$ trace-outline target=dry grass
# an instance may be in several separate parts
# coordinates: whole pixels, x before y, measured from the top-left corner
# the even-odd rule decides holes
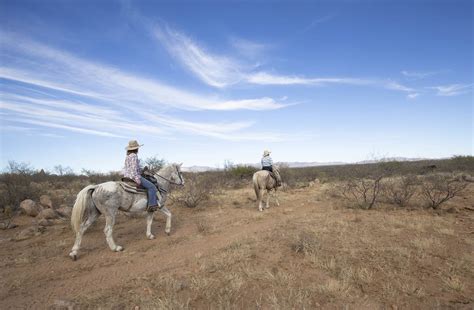
[[[65,296],[81,308],[120,308],[133,309],[136,305],[143,309],[283,309],[341,308],[347,307],[384,309],[392,307],[424,309],[435,308],[456,308],[454,301],[471,306],[474,287],[474,261],[470,254],[474,248],[471,238],[473,216],[470,212],[437,215],[433,211],[389,209],[364,210],[339,208],[341,201],[336,198],[322,195],[319,189],[310,188],[282,193],[282,206],[259,212],[251,199],[251,189],[225,191],[225,195],[213,198],[213,204],[201,210],[173,207],[173,229],[170,238],[159,232],[155,241],[143,240],[144,220],[120,220],[117,229],[118,238],[127,247],[124,253],[111,253],[104,246],[102,223],[92,230],[96,237],[86,236],[86,255],[74,264],[64,258],[72,242],[72,236],[64,237],[61,231],[48,230],[39,238],[16,243],[16,248],[4,242],[14,254],[2,253],[2,279],[13,279],[14,274],[28,269],[29,273],[23,272],[24,277],[10,281],[2,296],[10,305],[15,295],[20,303],[26,291],[36,298],[41,298],[33,282],[45,287],[74,285],[71,279],[82,281],[89,275],[106,271],[102,277],[118,277],[113,285],[106,281],[99,283],[101,290],[93,290],[84,285],[72,295],[66,291]],[[49,273],[59,263],[65,266],[61,272]],[[158,226],[162,229],[165,221],[157,216]],[[33,278],[42,267],[46,271]],[[452,200],[458,204],[468,200]]]

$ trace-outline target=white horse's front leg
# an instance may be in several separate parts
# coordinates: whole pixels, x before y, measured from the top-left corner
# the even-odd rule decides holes
[[[151,232],[151,228],[153,221],[154,216],[154,212],[147,212],[147,228],[146,235],[149,240],[155,239],[155,237]]]
[[[166,224],[165,231],[167,235],[170,235],[171,227],[171,221],[172,215],[170,211],[165,207],[163,207],[159,210],[164,214],[165,214],[167,218],[166,220]]]
[[[275,199],[277,206],[280,206],[279,200],[278,199],[277,192],[275,189],[273,192],[273,195]]]

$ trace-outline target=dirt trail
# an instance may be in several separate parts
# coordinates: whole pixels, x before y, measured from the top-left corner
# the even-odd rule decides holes
[[[282,207],[273,207],[262,213],[258,213],[249,191],[240,191],[236,198],[241,207],[218,206],[217,208],[211,207],[204,211],[181,208],[172,208],[174,220],[171,237],[164,234],[164,218],[158,214],[152,228],[157,238],[153,240],[145,240],[145,219],[132,219],[121,215],[115,226],[114,235],[117,243],[125,247],[125,251],[120,253],[111,252],[106,245],[103,232],[104,222],[103,216],[85,234],[79,260],[75,262],[71,261],[67,255],[73,243],[73,234],[67,223],[53,227],[49,227],[43,235],[19,242],[3,241],[0,257],[5,267],[1,269],[2,284],[4,288],[0,296],[2,308],[18,307],[39,308],[50,305],[57,299],[71,300],[78,296],[126,284],[132,278],[143,276],[152,271],[157,272],[173,269],[193,268],[188,261],[198,253],[208,256],[233,242],[265,231],[294,216],[299,216],[307,211],[304,207],[291,209],[291,213],[283,213],[290,198],[289,194],[280,195]],[[198,232],[198,224],[218,228],[218,233],[203,235]]]

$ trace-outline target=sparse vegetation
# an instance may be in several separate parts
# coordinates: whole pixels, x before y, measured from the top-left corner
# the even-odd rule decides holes
[[[467,183],[463,179],[453,175],[436,174],[432,174],[424,177],[422,183],[422,193],[431,208],[436,209],[440,207],[444,203],[458,195],[467,187]]]
[[[196,208],[203,205],[203,203],[209,200],[212,186],[214,185],[210,182],[209,177],[205,177],[204,175],[192,174],[186,175],[186,186],[180,190],[177,194],[173,194],[169,197],[172,201],[180,205],[190,208]]]
[[[177,309],[214,308],[275,308],[280,309],[303,308],[341,308],[349,304],[356,308],[388,308],[392,306],[414,308],[450,308],[454,299],[466,306],[473,302],[469,294],[473,289],[472,259],[468,254],[474,245],[469,235],[472,211],[461,211],[453,216],[448,213],[413,209],[407,212],[402,209],[385,209],[386,203],[398,205],[396,201],[377,199],[371,211],[341,208],[343,202],[340,197],[327,196],[325,191],[347,179],[334,179],[329,172],[328,181],[318,186],[304,188],[304,182],[298,182],[289,190],[281,193],[281,206],[257,213],[249,178],[230,174],[224,171],[185,174],[186,184],[168,204],[173,214],[173,228],[171,236],[164,238],[159,232],[165,221],[157,214],[153,230],[158,230],[156,241],[145,240],[143,219],[118,219],[118,239],[127,238],[133,241],[133,248],[120,254],[103,251],[90,251],[87,259],[76,262],[75,269],[64,257],[75,240],[66,223],[61,222],[20,241],[3,241],[0,256],[0,275],[9,286],[0,297],[6,307],[19,307],[37,302],[47,306],[56,304],[80,308],[169,308]],[[412,185],[404,171],[405,163],[391,164],[390,169],[374,165],[353,166],[354,170],[341,170],[356,180],[373,180],[382,173],[381,187],[390,184],[396,184],[394,190],[404,198],[403,182]],[[59,188],[56,200],[65,195],[73,198],[79,189],[91,180],[86,176],[73,176],[73,182],[61,184],[66,176],[44,174],[39,185],[39,189],[48,188],[53,184]],[[92,228],[85,238],[89,248],[103,248],[103,219],[97,228]],[[422,183],[432,172],[421,176],[410,199],[399,199],[410,207],[424,198]],[[182,199],[187,190],[206,196],[193,208],[188,208]],[[448,205],[470,206],[470,201],[457,196],[444,203]],[[12,220],[18,224],[32,228],[31,219],[20,216]],[[2,237],[16,237],[16,229],[2,230]],[[472,197],[473,187],[469,182],[464,197]],[[102,287],[100,291],[86,285],[92,280]],[[63,295],[65,300],[49,300],[50,295]],[[307,180],[314,180],[315,174],[308,168]],[[296,181],[301,170],[286,168],[294,173]],[[23,274],[19,282],[17,272]],[[464,180],[455,174],[455,180]],[[44,294],[45,286],[51,292]]]
[[[382,186],[383,193],[388,202],[397,205],[401,207],[406,207],[416,192],[420,184],[419,180],[416,176],[412,175],[400,176],[402,177],[391,178],[385,181]]]

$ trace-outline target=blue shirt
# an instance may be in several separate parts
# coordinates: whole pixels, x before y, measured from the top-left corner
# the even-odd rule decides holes
[[[269,156],[264,156],[261,161],[262,167],[271,167],[273,164],[272,158]]]

